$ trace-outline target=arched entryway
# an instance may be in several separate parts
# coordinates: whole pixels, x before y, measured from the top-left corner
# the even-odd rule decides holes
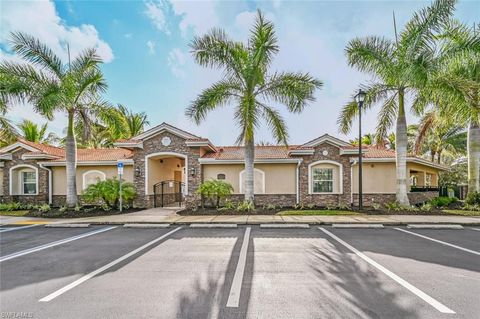
[[[183,204],[185,195],[188,188],[188,181],[186,177],[186,172],[188,172],[188,163],[187,156],[182,154],[169,152],[160,152],[147,155],[145,159],[145,193],[149,196],[153,198],[153,206],[157,207],[180,206]]]

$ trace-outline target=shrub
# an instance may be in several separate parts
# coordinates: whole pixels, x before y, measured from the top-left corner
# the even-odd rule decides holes
[[[273,210],[277,209],[277,206],[273,204],[267,204],[263,206],[263,209],[266,210]]]
[[[49,212],[51,209],[50,205],[48,204],[44,204],[39,206],[38,205],[38,209],[37,207],[38,211],[39,211],[43,213]]]
[[[95,203],[101,201],[106,206],[110,208],[118,208],[119,204],[119,197],[120,185],[119,181],[115,178],[111,179],[108,179],[104,181],[99,181],[96,183],[90,185],[85,189],[83,194],[86,201],[91,203]],[[135,193],[134,184],[127,182],[122,182],[122,200],[126,203],[134,198],[136,194]]]
[[[229,210],[236,209],[236,205],[233,201],[229,200],[226,200],[225,203],[224,208]]]
[[[475,205],[467,204],[462,208],[462,210],[471,211],[480,211],[480,204]]]
[[[299,204],[295,204],[294,209],[297,210],[303,210],[305,207],[303,203],[297,203]]]
[[[420,211],[424,211],[427,212],[432,210],[433,206],[429,203],[425,203],[421,206],[420,207]]]
[[[232,185],[227,182],[220,180],[215,180],[211,179],[202,183],[197,190],[197,193],[205,199],[207,199],[211,202],[212,206],[216,206],[218,208],[222,199],[227,197],[233,193],[233,189]],[[202,207],[204,204],[202,200]]]
[[[399,211],[403,209],[403,208],[398,202],[394,201],[395,202],[390,202],[385,204],[385,208],[388,210],[393,211]]]
[[[443,207],[455,202],[459,200],[458,199],[454,197],[453,198],[442,196],[441,197],[437,197],[433,198],[429,201],[427,202],[433,207]]]
[[[13,202],[11,203],[0,203],[0,211],[10,211],[21,210],[23,207],[21,203]]]
[[[381,205],[377,203],[372,203],[372,208],[375,210],[379,210],[381,207]]]
[[[465,202],[469,205],[480,205],[480,192],[469,192],[466,198]]]
[[[250,201],[245,201],[241,203],[236,207],[237,211],[244,212],[249,212],[253,210],[254,208],[254,203]]]
[[[59,209],[59,212],[62,213],[66,212],[68,209],[69,208],[65,206],[61,206]]]

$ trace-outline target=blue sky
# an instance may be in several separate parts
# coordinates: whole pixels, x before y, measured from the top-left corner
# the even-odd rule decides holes
[[[184,116],[185,109],[195,96],[221,76],[220,72],[199,67],[192,61],[188,45],[194,36],[203,34],[214,26],[224,28],[235,40],[246,41],[257,8],[261,8],[276,27],[280,51],[273,64],[273,70],[309,72],[324,82],[324,87],[316,93],[317,100],[301,115],[293,115],[281,109],[290,129],[290,144],[303,143],[324,133],[328,133],[345,139],[354,138],[356,125],[348,136],[340,135],[335,123],[340,109],[362,82],[366,82],[370,77],[348,67],[343,49],[350,39],[375,34],[393,38],[392,12],[394,11],[400,29],[415,10],[429,4],[422,1],[193,1],[1,1],[0,58],[17,60],[10,52],[6,40],[10,31],[19,30],[33,34],[51,46],[61,57],[65,58],[65,42],[69,43],[74,53],[88,46],[96,46],[106,63],[103,68],[109,87],[106,97],[114,103],[121,103],[136,111],[146,111],[152,125],[167,122],[202,136],[208,137],[217,145],[234,143],[238,132],[232,123],[232,107],[212,112],[203,125],[197,126]],[[455,16],[466,23],[480,22],[480,1],[459,1]],[[15,105],[9,115],[16,122],[28,118],[40,123],[44,121],[33,113],[28,105]],[[61,133],[65,125],[65,115],[59,114],[49,129]],[[374,131],[376,112],[375,108],[364,120],[365,131]],[[269,131],[261,127],[256,140],[272,141]],[[416,120],[410,115],[410,122]]]

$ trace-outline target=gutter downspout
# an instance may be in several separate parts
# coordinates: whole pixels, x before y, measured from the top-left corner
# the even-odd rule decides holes
[[[52,170],[50,168],[46,168],[43,164],[39,164],[39,167],[43,169],[48,171],[48,181],[49,205],[53,204],[52,203]]]
[[[350,203],[352,207],[354,203],[353,190],[353,166],[357,164],[358,162],[358,160],[353,160],[353,162],[351,162],[350,173],[350,178],[351,194],[351,198]]]
[[[301,159],[300,159],[297,164],[296,171],[296,204],[299,204],[300,202],[299,178],[299,171],[300,165],[302,161]]]

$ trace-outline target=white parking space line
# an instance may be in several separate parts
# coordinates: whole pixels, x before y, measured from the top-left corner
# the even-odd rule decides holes
[[[244,273],[246,264],[246,260],[250,235],[251,227],[247,227],[244,236],[238,261],[229,295],[227,302],[226,307],[238,307],[239,305],[240,296]]]
[[[40,225],[38,224],[33,224],[35,225],[31,225],[16,227],[2,228],[0,231],[0,233],[13,231],[18,230],[30,228],[35,227]]]
[[[470,229],[478,231],[480,231],[480,229],[478,228],[470,228]]]
[[[478,255],[480,255],[480,252],[461,247],[450,243],[439,240],[426,236],[413,232],[409,231],[399,228],[394,228],[394,229],[422,238],[448,246],[454,248],[473,254]]]
[[[153,240],[130,252],[117,259],[98,269],[86,275],[56,291],[43,298],[38,301],[40,302],[48,302],[70,290],[90,279],[112,267],[136,254],[162,240],[174,233],[183,227],[177,227],[177,228]]]
[[[97,234],[111,230],[118,227],[113,226],[112,227],[108,227],[97,230],[79,235],[71,237],[50,243],[39,246],[18,252],[7,255],[0,258],[0,262],[2,262],[22,256],[36,252],[53,247],[80,239]]]
[[[425,293],[397,275],[376,262],[352,246],[335,235],[320,226],[319,229],[336,241],[344,246],[368,263],[379,270],[386,275],[405,288],[423,300],[442,313],[455,314],[455,312],[432,297]]]

